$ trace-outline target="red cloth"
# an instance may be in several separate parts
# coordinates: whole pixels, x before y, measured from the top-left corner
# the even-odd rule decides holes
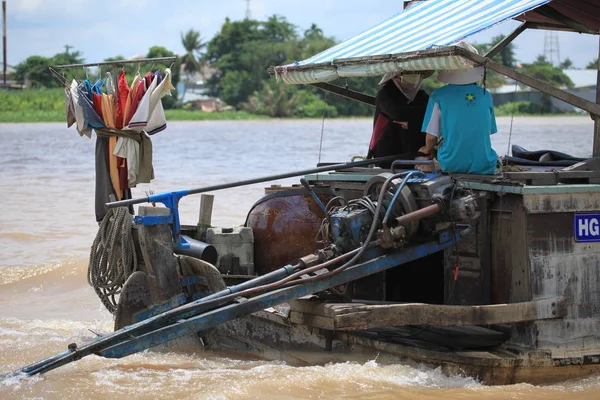
[[[124,191],[129,188],[128,185],[128,176],[127,159],[119,157],[117,157],[117,162],[119,174],[119,183],[122,191],[123,190]]]
[[[127,126],[131,120],[132,116],[134,115],[136,111],[140,101],[143,97],[146,92],[146,87],[143,79],[141,82],[139,82],[132,93],[131,99],[131,103],[128,112],[128,114],[124,121],[124,126]]]
[[[94,109],[97,113],[100,118],[103,118],[102,107],[102,96],[99,94],[93,93],[93,107]]]
[[[374,150],[375,147],[379,141],[382,137],[386,126],[387,126],[390,121],[390,119],[383,114],[380,113],[378,116],[373,128],[373,131],[369,147],[370,150]]]
[[[117,129],[122,129],[124,125],[124,120],[125,108],[130,89],[125,76],[125,71],[123,70],[119,73],[117,89],[118,93],[116,108],[115,125]]]

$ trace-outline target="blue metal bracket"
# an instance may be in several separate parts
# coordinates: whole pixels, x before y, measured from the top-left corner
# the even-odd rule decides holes
[[[178,191],[162,193],[148,196],[148,201],[153,203],[158,202],[164,204],[170,211],[169,215],[155,216],[134,216],[134,223],[141,225],[147,226],[151,225],[170,224],[172,225],[173,242],[174,249],[189,248],[189,243],[182,237],[178,207],[179,200],[188,194],[188,190],[180,190]]]

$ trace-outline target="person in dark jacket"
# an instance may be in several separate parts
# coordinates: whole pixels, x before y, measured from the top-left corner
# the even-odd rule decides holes
[[[418,153],[419,149],[425,145],[425,133],[420,132],[429,98],[426,92],[420,89],[421,83],[424,78],[431,75],[431,72],[418,72],[420,73],[386,74],[381,81],[382,85],[376,94],[376,108],[374,116],[373,131],[368,151],[367,158],[376,158],[390,155],[411,153],[413,159]],[[383,168],[391,167],[391,162],[378,164]]]

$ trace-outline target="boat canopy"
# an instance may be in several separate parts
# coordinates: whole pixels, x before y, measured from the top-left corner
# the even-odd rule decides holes
[[[463,56],[464,52],[459,50],[477,53],[464,39],[506,20],[513,19],[524,21],[527,27],[549,29],[571,30],[588,33],[597,33],[600,29],[600,6],[593,0],[425,0],[408,2],[409,6],[402,12],[356,36],[305,60],[286,65],[274,67],[269,71],[289,84],[312,84],[332,81],[341,77],[361,77],[382,75],[390,72],[472,68],[476,62]]]

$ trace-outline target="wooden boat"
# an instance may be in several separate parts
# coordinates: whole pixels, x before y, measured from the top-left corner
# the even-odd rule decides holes
[[[600,161],[600,124],[596,119],[593,157],[582,161],[561,153],[562,166],[535,162],[527,171],[504,171],[499,175],[451,175],[436,172],[425,174],[412,170],[415,161],[395,157],[338,164],[324,164],[310,170],[111,203],[110,208],[158,201],[167,207],[140,207],[132,232],[139,261],[138,270],[127,277],[116,306],[116,332],[80,346],[72,344],[66,351],[19,370],[27,374],[43,373],[90,354],[117,358],[178,339],[192,337],[206,347],[229,348],[299,364],[375,359],[379,362],[402,362],[440,366],[447,374],[466,374],[489,384],[552,382],[600,372]],[[407,11],[383,23],[387,31],[410,33],[410,19],[426,13],[427,19],[452,32],[441,47],[394,51],[384,45],[379,52],[355,51],[360,41],[368,40],[369,32],[381,34],[382,25],[299,64],[274,67],[269,71],[286,82],[310,84],[355,100],[375,104],[372,97],[327,83],[337,77],[380,75],[389,71],[472,67],[481,65],[589,112],[595,119],[600,113],[600,104],[589,102],[492,61],[491,57],[527,28],[568,30],[598,35],[600,6],[581,0],[498,0],[472,10],[463,0],[448,6],[437,0],[415,3]],[[302,186],[286,188],[271,187],[249,212],[245,227],[231,230],[210,227],[211,197],[206,192],[291,177],[303,177]],[[483,57],[453,42],[510,17],[524,23]],[[181,196],[203,194],[199,226],[180,226],[176,206]],[[453,17],[474,21],[468,32],[457,30]],[[380,161],[394,161],[390,170],[372,167]],[[519,148],[517,160],[535,156]]]

